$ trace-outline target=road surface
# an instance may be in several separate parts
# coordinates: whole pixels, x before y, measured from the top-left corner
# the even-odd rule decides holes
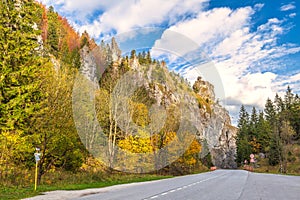
[[[156,181],[118,185],[110,187],[95,189],[91,189],[76,191],[59,191],[47,192],[43,195],[40,195],[27,200],[60,200],[65,199],[88,200],[300,200],[300,176],[289,176],[266,174],[261,174],[249,172],[241,170],[216,170],[216,171],[167,179]]]

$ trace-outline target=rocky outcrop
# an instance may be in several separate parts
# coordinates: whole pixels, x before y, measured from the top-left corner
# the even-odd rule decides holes
[[[213,164],[219,168],[236,168],[237,166],[235,161],[236,155],[236,140],[235,140],[237,133],[237,128],[233,127],[231,123],[230,117],[228,113],[224,108],[217,104],[212,105],[214,111],[212,116],[208,120],[208,125],[205,131],[205,137],[208,143],[209,148]]]
[[[121,50],[120,50],[118,45],[114,37],[113,37],[111,41],[111,45],[110,47],[112,55],[111,55],[113,63],[114,62],[119,62],[121,58]]]
[[[235,161],[236,153],[236,139],[237,129],[231,125],[230,117],[227,111],[222,106],[215,102],[214,86],[208,82],[199,77],[193,86],[193,90],[183,78],[173,73],[169,72],[164,63],[160,64],[151,64],[147,66],[141,65],[136,57],[134,57],[128,61],[131,70],[137,73],[136,80],[143,80],[143,85],[148,92],[149,97],[155,99],[155,103],[166,108],[171,105],[175,105],[180,106],[182,102],[189,104],[190,113],[188,114],[193,115],[194,120],[191,122],[196,129],[195,133],[200,142],[207,145],[208,153],[211,153],[212,163],[219,168],[236,168],[237,166]],[[82,64],[81,71],[90,81],[95,81],[96,77],[96,71],[97,62],[93,55],[88,53],[88,49],[83,48],[82,53]],[[106,51],[105,60],[109,60],[113,62],[112,71],[117,74],[118,66],[120,63],[121,57],[121,53],[116,43],[113,38],[111,45],[106,47]],[[202,151],[201,156],[205,156]]]
[[[237,129],[231,125],[231,120],[228,111],[219,104],[214,102],[215,97],[214,90],[214,86],[208,82],[203,80],[199,77],[195,83],[194,88],[197,87],[197,93],[203,98],[206,103],[206,107],[202,106],[197,112],[194,124],[197,129],[197,137],[201,143],[202,142],[205,141],[208,146],[209,152],[211,154],[212,162],[216,167],[221,168],[236,168],[237,166],[235,161],[236,155],[236,141]],[[168,106],[173,104],[177,104],[183,100],[188,103],[192,105],[197,104],[197,100],[191,95],[187,91],[184,95],[177,90],[173,90],[169,87],[168,83],[161,83],[159,84],[154,84],[154,85],[151,91],[152,97],[157,100],[155,101],[160,105]],[[203,153],[202,156],[206,156]]]
[[[90,54],[90,50],[88,46],[84,46],[81,50],[81,65],[80,70],[81,74],[82,74],[89,80],[93,82],[97,82],[97,77],[96,68],[97,66],[95,58],[91,52]]]
[[[201,136],[201,139],[206,141],[212,159],[212,163],[219,168],[236,168],[237,166],[235,161],[236,155],[236,141],[237,129],[231,125],[231,120],[228,111],[219,104],[214,102],[215,100],[214,86],[210,83],[204,80],[200,77],[198,77],[193,86],[193,90],[203,98],[209,104],[210,108],[210,115],[207,109],[203,108],[200,109],[202,118],[201,124],[203,131]]]
[[[206,81],[202,80],[203,79],[199,76],[195,82],[193,86],[194,91],[199,94],[203,97],[205,97],[214,101],[215,99],[214,86],[210,83]]]
[[[130,60],[130,63],[131,69],[135,70],[139,70],[140,69],[140,65],[137,58],[136,57],[135,55],[133,58],[133,59]]]

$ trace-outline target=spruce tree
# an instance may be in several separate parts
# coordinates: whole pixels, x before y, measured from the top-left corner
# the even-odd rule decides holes
[[[30,120],[34,114],[39,108],[39,104],[41,97],[39,89],[39,76],[41,75],[42,63],[38,53],[34,50],[38,47],[37,37],[40,32],[34,28],[35,25],[38,20],[34,14],[38,11],[33,1],[28,0],[19,7],[15,7],[16,1],[0,1],[0,58],[0,113],[0,130],[20,130],[21,132],[25,132],[29,131],[30,124]]]
[[[277,113],[283,112],[285,109],[285,105],[281,97],[276,93],[275,97],[274,102],[275,109]]]
[[[40,86],[42,81],[43,67],[43,60],[40,56],[40,52],[38,52],[39,46],[37,39],[40,32],[37,28],[37,24],[39,24],[39,20],[37,16],[41,13],[40,7],[34,2],[30,0],[26,1],[11,1],[0,1],[0,151],[5,157],[5,161],[0,164],[0,171],[15,174],[17,169],[25,167],[29,168],[34,164],[32,154],[35,150],[34,138],[37,134],[32,127],[38,114],[41,112],[41,104],[44,94],[41,93]]]
[[[48,33],[47,37],[47,41],[46,43],[51,54],[55,55],[56,57],[60,55],[58,55],[59,45],[59,30],[60,26],[58,23],[58,15],[54,10],[52,6],[50,6],[48,13],[47,11],[48,24],[48,28],[47,33]]]
[[[257,132],[258,140],[260,144],[260,152],[264,153],[268,153],[270,148],[270,137],[271,131],[269,123],[264,119],[264,114],[265,113],[261,112],[259,114],[257,126]]]
[[[267,101],[265,107],[265,111],[266,119],[271,128],[271,135],[270,142],[269,157],[268,155],[270,165],[276,165],[280,162],[281,156],[281,143],[280,139],[278,126],[279,126],[278,122],[277,115],[274,104],[270,99],[267,99]]]
[[[249,158],[249,156],[252,152],[251,151],[251,147],[249,143],[249,137],[248,133],[249,129],[249,115],[246,110],[244,106],[245,105],[242,105],[239,114],[238,129],[237,142],[237,164],[240,165],[244,162],[244,160]]]
[[[294,101],[294,94],[293,94],[291,89],[290,86],[288,86],[284,97],[284,102],[286,110],[290,110]]]
[[[295,132],[294,138],[295,140],[299,140],[300,138],[300,99],[296,93],[294,101],[291,107],[290,118],[290,123],[293,128]]]
[[[268,98],[266,102],[264,111],[265,113],[266,120],[271,123],[272,121],[272,126],[276,118],[276,114],[275,107],[271,99]]]
[[[257,129],[258,117],[257,112],[255,107],[253,107],[252,110],[250,118],[249,127],[249,132],[251,141],[253,138],[257,138]]]

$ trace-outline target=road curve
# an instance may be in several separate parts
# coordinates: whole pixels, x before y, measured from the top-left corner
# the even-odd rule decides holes
[[[120,188],[101,190],[98,194],[87,195],[76,199],[79,200],[163,200],[234,200],[300,200],[300,176],[289,176],[253,173],[241,170],[217,170],[212,172],[185,176],[168,179],[152,182],[147,182],[140,184],[130,184]]]

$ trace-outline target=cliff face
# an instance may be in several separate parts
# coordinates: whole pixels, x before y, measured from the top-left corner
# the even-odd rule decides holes
[[[172,72],[169,72],[167,68],[164,64],[155,63],[147,64],[141,64],[137,57],[128,60],[129,70],[135,73],[136,80],[142,80],[144,88],[146,89],[150,98],[155,100],[155,104],[167,108],[172,105],[179,106],[183,102],[190,104],[191,112],[195,119],[192,123],[196,128],[195,134],[197,139],[210,151],[200,155],[205,156],[209,153],[211,154],[212,162],[214,165],[220,168],[236,168],[236,164],[235,160],[236,154],[236,143],[235,138],[237,133],[237,129],[231,125],[230,117],[227,111],[222,106],[215,102],[214,86],[200,77],[196,80],[192,89],[189,85],[183,78]],[[122,65],[121,53],[114,39],[110,45],[106,46],[106,49],[98,52],[101,56],[98,55],[102,60],[111,61],[110,65],[104,61],[100,61],[92,54],[84,47],[81,53],[82,61],[81,71],[90,81],[95,81],[96,77],[97,69],[99,69],[99,64],[111,67],[114,74],[118,74],[118,66]]]
[[[209,145],[209,149],[212,157],[212,161],[214,165],[220,168],[236,168],[237,166],[235,161],[236,153],[236,140],[235,140],[237,133],[237,128],[233,127],[231,124],[230,118],[228,112],[218,104],[213,104],[213,114],[207,121],[207,125],[206,125],[204,134],[207,141]]]
[[[229,114],[227,110],[217,103],[211,103],[211,115],[208,115],[206,110],[201,109],[202,115],[206,116],[202,122],[201,126],[205,128],[202,137],[207,140],[208,146],[210,152],[212,157],[212,161],[214,165],[220,168],[236,168],[237,166],[235,161],[236,155],[236,144],[237,128],[231,125],[231,120]],[[215,98],[214,87],[210,82],[204,81],[200,76],[196,81],[193,86],[194,91],[198,94],[208,102],[215,102]]]
[[[80,72],[89,80],[93,82],[96,82],[97,80],[97,72],[96,74],[97,69],[97,65],[95,57],[93,54],[89,53],[89,48],[86,46],[84,46],[81,50],[81,63]]]

